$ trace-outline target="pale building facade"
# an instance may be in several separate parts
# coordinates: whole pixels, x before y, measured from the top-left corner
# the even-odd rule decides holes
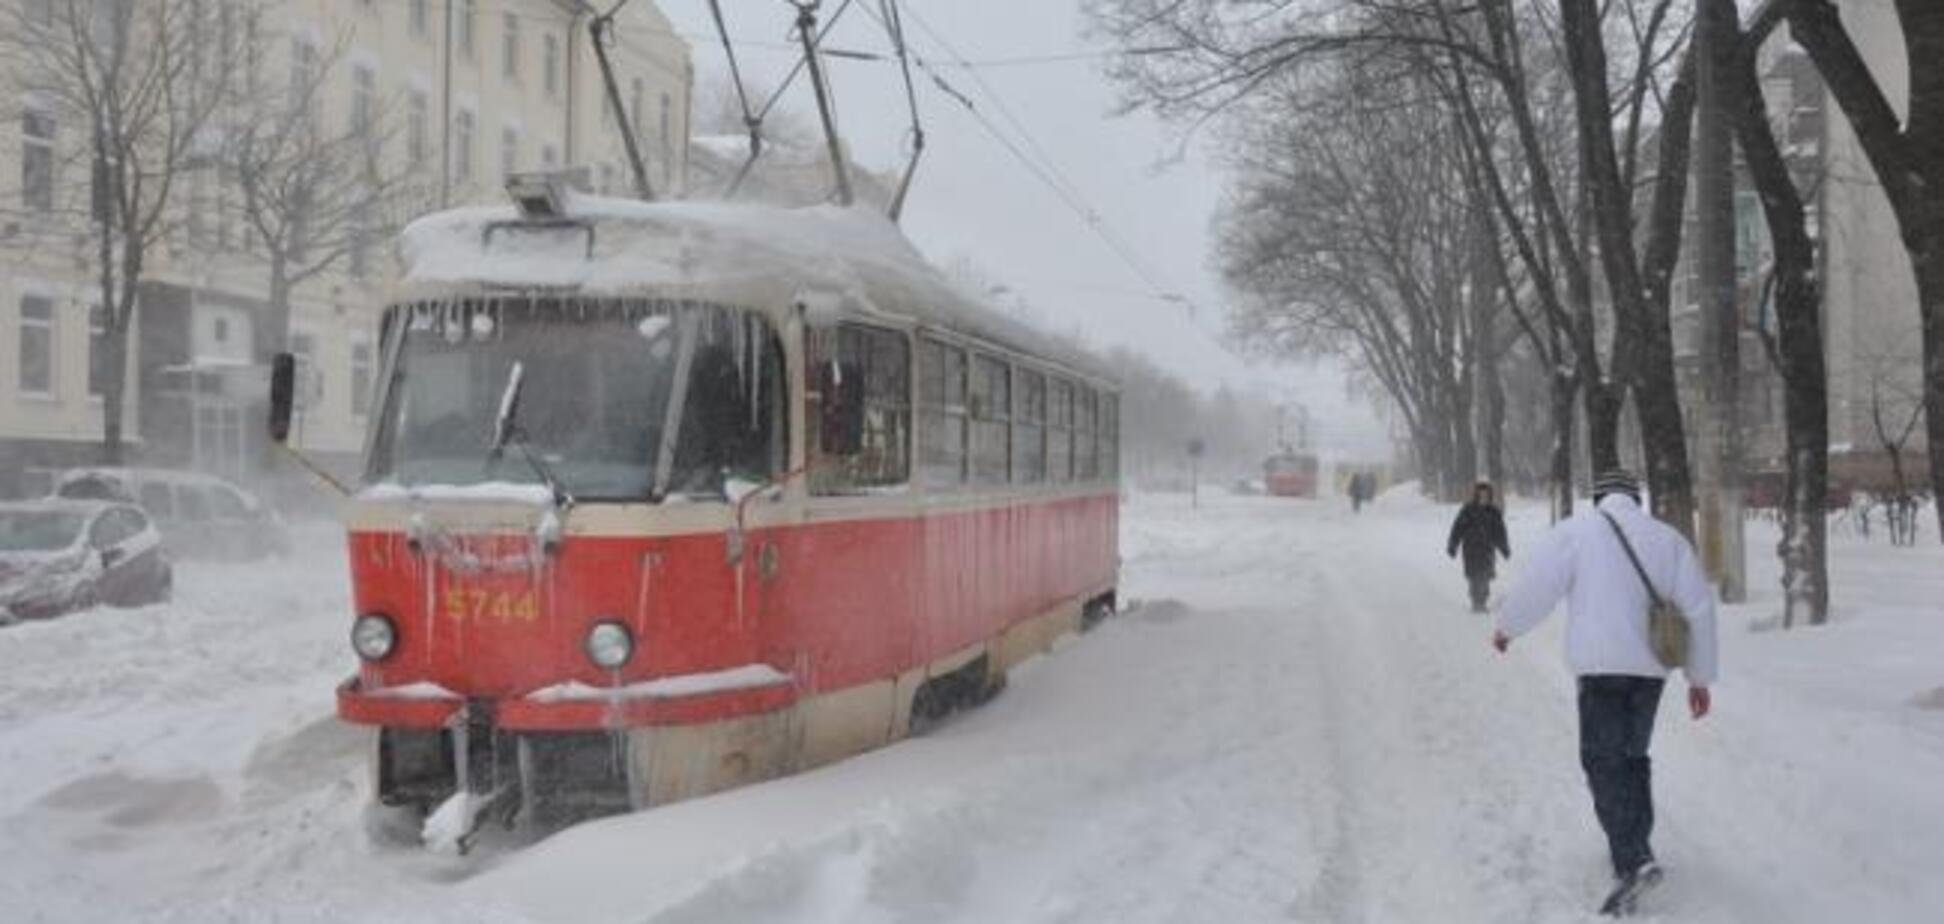
[[[593,186],[625,195],[631,172],[588,35],[593,6],[581,0],[228,0],[258,15],[248,38],[262,72],[278,76],[309,65],[322,81],[315,116],[324,127],[372,123],[384,172],[407,179],[382,220],[389,224],[444,205],[503,201],[502,178],[511,171],[581,168]],[[102,426],[95,262],[83,202],[88,192],[88,139],[75,116],[15,88],[13,61],[0,63],[0,324],[0,496],[34,492],[53,469],[96,459]],[[250,236],[237,186],[219,168],[186,172],[171,198],[181,216],[167,243],[152,250],[132,331],[126,424],[131,457],[145,464],[188,465],[229,473],[247,469],[260,454],[264,351],[259,336],[269,286],[267,260]],[[293,292],[288,348],[300,357],[300,412],[293,431],[296,444],[346,467],[361,448],[375,385],[378,318],[395,265],[388,236],[377,234]],[[611,50],[622,98],[657,194],[680,194],[686,181],[692,72],[689,48],[652,1],[634,0],[617,16]],[[0,0],[0,23],[10,23],[42,0]]]

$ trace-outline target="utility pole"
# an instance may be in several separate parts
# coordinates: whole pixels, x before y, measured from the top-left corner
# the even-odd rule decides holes
[[[1694,152],[1697,265],[1701,340],[1699,355],[1705,394],[1700,424],[1700,535],[1702,558],[1725,603],[1746,600],[1746,561],[1741,491],[1742,443],[1739,404],[1741,323],[1738,312],[1732,86],[1736,44],[1741,40],[1736,0],[1700,0],[1696,37],[1699,78]]]

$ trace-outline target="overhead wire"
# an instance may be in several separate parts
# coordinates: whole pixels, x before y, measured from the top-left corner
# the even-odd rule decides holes
[[[1192,314],[1199,313],[1198,305],[1154,272],[1136,249],[1109,224],[1080,188],[1065,173],[988,80],[933,27],[914,10],[907,13],[912,21],[951,59],[967,69],[975,84],[1023,142],[1016,141],[989,118],[970,96],[952,85],[924,57],[914,54],[911,58],[942,92],[962,106],[989,136],[1005,148],[1027,171],[1056,194],[1144,285],[1153,290],[1153,298],[1183,305]]]

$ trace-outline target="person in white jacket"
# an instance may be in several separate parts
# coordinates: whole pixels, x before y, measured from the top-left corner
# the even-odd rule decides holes
[[[1515,583],[1499,604],[1493,643],[1500,652],[1544,621],[1563,597],[1569,604],[1565,659],[1577,676],[1581,758],[1597,815],[1608,838],[1618,894],[1631,894],[1661,877],[1649,844],[1654,819],[1648,750],[1658,705],[1668,672],[1651,648],[1648,627],[1649,595],[1613,528],[1616,524],[1626,534],[1658,596],[1679,606],[1690,622],[1691,642],[1685,673],[1690,712],[1697,721],[1708,713],[1718,664],[1714,593],[1691,544],[1679,533],[1642,510],[1638,481],[1625,471],[1612,471],[1595,478],[1594,507],[1556,525],[1529,555]]]

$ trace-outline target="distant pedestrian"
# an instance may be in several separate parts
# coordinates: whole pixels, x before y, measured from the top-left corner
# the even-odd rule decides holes
[[[1648,751],[1657,708],[1668,672],[1678,665],[1687,678],[1690,714],[1698,721],[1712,708],[1709,688],[1718,674],[1714,595],[1691,544],[1677,531],[1642,511],[1638,481],[1624,471],[1612,471],[1596,478],[1594,507],[1556,525],[1530,555],[1515,584],[1501,601],[1493,643],[1500,652],[1544,621],[1562,598],[1570,600],[1565,655],[1577,678],[1581,761],[1611,856],[1616,885],[1600,910],[1606,914],[1630,914],[1639,895],[1662,877],[1649,843],[1654,820]],[[1667,630],[1670,622],[1686,624],[1685,644]]]
[[[1361,507],[1373,498],[1375,489],[1374,476],[1367,472],[1357,472],[1351,476],[1349,484],[1349,492],[1353,505],[1353,514],[1360,512]]]
[[[1499,555],[1510,558],[1509,542],[1502,513],[1496,502],[1495,491],[1489,483],[1481,482],[1474,487],[1472,499],[1461,508],[1453,524],[1447,543],[1447,556],[1457,557],[1462,550],[1464,570],[1468,582],[1473,612],[1485,613],[1491,583],[1496,577],[1496,562]]]

